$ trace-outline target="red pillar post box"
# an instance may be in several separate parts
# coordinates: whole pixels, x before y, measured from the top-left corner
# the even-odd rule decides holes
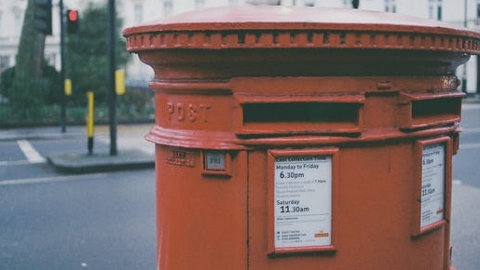
[[[156,72],[150,86],[155,92],[156,121],[147,138],[156,146],[158,265],[161,270],[198,269],[247,269],[251,270],[322,269],[452,269],[450,255],[452,157],[458,149],[462,93],[458,91],[459,81],[455,75],[456,68],[480,51],[480,34],[440,23],[385,13],[351,10],[249,6],[216,8],[175,16],[159,22],[124,29],[128,51],[135,53]]]

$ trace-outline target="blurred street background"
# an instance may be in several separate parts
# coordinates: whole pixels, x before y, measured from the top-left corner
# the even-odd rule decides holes
[[[478,31],[480,27],[480,1],[476,0],[267,0],[166,0],[159,1],[67,0],[40,1],[33,0],[0,1],[0,269],[12,270],[39,269],[60,270],[69,269],[156,269],[155,196],[155,172],[153,167],[141,169],[70,174],[56,170],[46,161],[49,156],[68,153],[87,153],[87,142],[90,137],[85,128],[89,103],[86,92],[91,91],[95,94],[93,116],[95,127],[93,154],[110,153],[115,157],[134,149],[154,159],[154,145],[144,140],[154,120],[153,93],[147,86],[153,75],[151,68],[126,52],[121,30],[126,27],[171,16],[182,12],[223,5],[263,5],[353,8],[404,14],[441,21],[456,26]],[[453,161],[453,200],[452,223],[453,265],[459,270],[480,270],[480,165],[480,103],[478,97],[480,92],[479,67],[476,55],[468,63],[459,67],[456,75],[462,83],[458,90],[466,93],[468,97],[463,104],[460,143],[460,149]]]

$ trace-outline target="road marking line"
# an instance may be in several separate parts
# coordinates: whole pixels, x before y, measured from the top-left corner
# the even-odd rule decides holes
[[[480,105],[478,104],[472,104],[466,103],[468,104],[462,104],[462,109],[468,110],[472,110],[479,109],[480,107]]]
[[[29,164],[31,163],[27,160],[17,160],[13,161],[0,161],[0,166],[8,166],[25,165]]]
[[[4,180],[0,180],[0,186],[22,185],[25,184],[42,184],[46,183],[65,182],[72,181],[87,180],[91,180],[89,179],[100,177],[105,175],[105,173],[95,173],[93,174],[78,175],[58,176],[49,177],[33,178],[18,179]]]
[[[467,143],[463,144],[460,144],[460,149],[473,149],[480,148],[480,143]]]
[[[30,143],[29,141],[25,140],[18,140],[17,143],[25,156],[30,163],[45,163],[46,161],[46,159],[41,156],[34,148]]]
[[[476,133],[480,132],[480,128],[464,128],[466,129],[462,129],[462,133],[468,133],[473,132],[471,133]]]

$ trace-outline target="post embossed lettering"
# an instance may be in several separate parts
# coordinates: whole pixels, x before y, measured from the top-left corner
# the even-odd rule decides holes
[[[190,122],[194,122],[198,121],[206,123],[208,120],[209,112],[212,107],[210,104],[206,104],[202,103],[198,104],[194,103],[187,103],[179,102],[175,103],[171,102],[166,102],[166,108],[168,117],[168,121],[173,121],[184,122],[186,119]]]

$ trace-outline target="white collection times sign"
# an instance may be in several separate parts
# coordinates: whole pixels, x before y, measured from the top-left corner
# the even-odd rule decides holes
[[[421,194],[420,228],[424,228],[444,219],[445,193],[445,143],[437,143],[439,144],[424,145],[422,153],[422,171]]]
[[[310,156],[289,156],[275,157],[274,168],[274,248],[307,248],[331,245],[332,209],[332,156],[326,155],[312,155]]]

